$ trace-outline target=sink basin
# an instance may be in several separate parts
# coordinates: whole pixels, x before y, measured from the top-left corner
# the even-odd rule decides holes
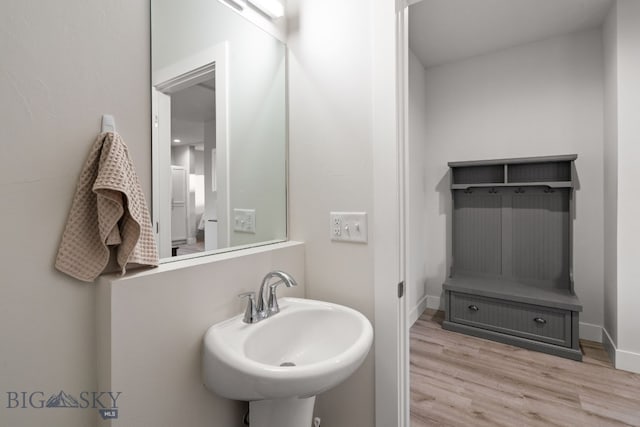
[[[335,304],[307,299],[291,298],[281,298],[280,303],[280,313],[254,324],[244,324],[242,314],[211,326],[205,334],[203,357],[204,381],[207,388],[219,395],[230,399],[252,401],[296,398],[300,399],[309,398],[332,388],[347,378],[360,366],[370,349],[373,337],[372,326],[366,317],[353,309]]]

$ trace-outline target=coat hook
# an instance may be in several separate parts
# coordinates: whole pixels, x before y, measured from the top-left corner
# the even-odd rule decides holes
[[[498,189],[497,191],[496,189],[492,187],[488,192],[491,194],[495,194],[498,193]]]
[[[469,194],[473,193],[473,190],[469,189],[471,188],[467,188],[463,190],[465,194]]]
[[[520,186],[519,188],[515,190],[515,194],[516,193],[520,194],[525,192],[525,190],[523,190]]]
[[[544,189],[544,192],[547,193],[554,193],[555,190],[553,188],[549,187],[548,187]]]
[[[113,116],[111,115],[104,114],[102,117],[102,132],[116,132],[115,121]]]

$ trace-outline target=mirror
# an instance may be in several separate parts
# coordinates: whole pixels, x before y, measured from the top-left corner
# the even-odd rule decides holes
[[[283,43],[222,2],[214,0],[151,0],[153,168],[153,218],[162,262],[286,240],[286,49]]]

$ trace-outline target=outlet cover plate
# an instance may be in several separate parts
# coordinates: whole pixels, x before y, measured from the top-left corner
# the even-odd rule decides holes
[[[234,231],[238,232],[256,234],[256,216],[255,209],[243,209],[233,208],[233,227]]]
[[[367,212],[330,212],[330,237],[331,241],[362,243],[368,243]]]

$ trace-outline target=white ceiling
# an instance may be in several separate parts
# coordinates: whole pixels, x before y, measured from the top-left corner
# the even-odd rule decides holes
[[[423,0],[410,6],[409,11],[409,46],[426,68],[522,44],[536,41],[559,35],[600,26],[612,4],[612,0]]]

